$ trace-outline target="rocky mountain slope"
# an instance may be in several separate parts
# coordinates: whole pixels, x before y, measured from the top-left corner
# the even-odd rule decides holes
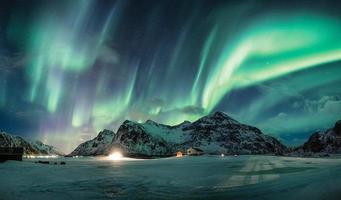
[[[71,156],[75,156],[80,155],[84,156],[97,155],[101,155],[108,154],[109,149],[110,151],[110,146],[113,139],[115,133],[113,131],[107,130],[105,129],[98,134],[98,136],[93,139],[83,143],[78,146],[70,155]]]
[[[27,141],[21,137],[17,136],[13,136],[4,132],[0,132],[0,147],[23,147],[24,149],[24,154],[29,155],[63,155],[62,153],[58,151],[55,147],[49,145],[43,144],[43,143],[39,141],[31,142]]]
[[[242,124],[228,116],[227,114],[220,112],[216,113],[203,117],[192,123],[187,121],[175,126],[170,126],[157,123],[149,120],[144,123],[138,123],[126,120],[120,127],[116,134],[112,134],[112,140],[108,143],[108,139],[100,143],[97,142],[101,133],[94,139],[82,144],[73,151],[70,155],[99,155],[109,153],[113,147],[119,146],[127,156],[136,157],[153,157],[174,155],[175,151],[184,151],[190,147],[196,147],[202,149],[205,153],[214,154],[218,154],[222,153],[229,154],[284,154],[288,149],[274,138],[263,134],[260,130],[254,127]],[[96,143],[98,146],[91,147]]]
[[[307,142],[298,148],[292,153],[295,155],[301,155],[305,156],[318,155],[328,154],[341,153],[341,120],[340,120],[336,122],[334,127],[323,132],[317,132],[311,135]]]
[[[59,151],[56,147],[42,143],[41,141],[33,141],[35,142],[30,142],[30,143],[33,147],[33,148],[37,149],[40,155],[65,155]]]

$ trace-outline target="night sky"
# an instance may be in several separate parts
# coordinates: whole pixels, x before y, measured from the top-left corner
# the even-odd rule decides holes
[[[173,125],[187,120],[191,121],[215,111],[224,111],[239,121],[256,126],[265,133],[275,136],[286,144],[293,145],[301,144],[312,132],[330,127],[341,117],[341,4],[336,1],[262,1],[164,0],[108,1],[74,0],[28,1],[0,1],[0,129],[10,133],[45,142],[56,146],[69,153],[78,144],[93,137],[104,128],[116,130],[125,119],[141,122],[151,119],[158,122]]]

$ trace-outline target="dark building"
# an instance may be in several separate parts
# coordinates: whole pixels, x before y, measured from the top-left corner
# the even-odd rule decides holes
[[[3,162],[7,160],[13,160],[22,161],[23,152],[24,152],[23,148],[21,147],[0,147],[0,162]]]

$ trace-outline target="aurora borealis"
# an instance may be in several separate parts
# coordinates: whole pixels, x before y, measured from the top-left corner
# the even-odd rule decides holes
[[[192,121],[202,116],[218,110],[226,112],[238,120],[258,127],[265,133],[275,136],[288,144],[300,144],[315,130],[331,127],[341,116],[341,5],[338,1],[212,1],[179,0],[105,1],[37,1],[0,1],[0,128],[10,133],[36,138],[69,151],[82,141],[92,138],[102,129],[116,129],[126,119],[142,122],[151,119],[158,122],[172,125],[188,120]]]

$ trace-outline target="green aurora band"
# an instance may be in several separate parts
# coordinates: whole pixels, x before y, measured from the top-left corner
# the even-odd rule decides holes
[[[249,28],[241,39],[237,39],[237,44],[232,46],[226,45],[227,47],[220,56],[218,64],[212,70],[204,89],[204,93],[202,99],[202,105],[207,112],[211,112],[224,96],[227,93],[231,90],[239,87],[243,87],[269,80],[297,71],[331,62],[337,61],[341,59],[341,42],[337,42],[341,31],[341,25],[339,21],[313,16],[299,16],[294,15],[283,19],[272,16],[268,16],[268,20],[261,21]]]
[[[223,110],[245,123],[251,123],[274,135],[286,132],[296,133],[315,118],[322,119],[311,129],[325,127],[341,117],[338,104],[334,106],[339,109],[329,112],[321,110],[324,115],[318,116],[317,110],[311,113],[302,105],[302,113],[289,114],[278,111],[271,113],[269,117],[259,118],[260,115],[292,98],[301,99],[304,94],[317,88],[322,88],[319,93],[304,102],[312,102],[334,93],[337,98],[327,99],[325,103],[340,103],[340,87],[336,86],[341,80],[341,39],[341,19],[321,13],[309,11],[266,12],[240,24],[232,20],[228,7],[222,7],[208,14],[207,20],[203,20],[203,5],[199,4],[189,11],[187,6],[179,7],[179,13],[188,13],[187,18],[177,17],[182,22],[176,27],[181,27],[174,37],[155,34],[161,25],[155,22],[164,10],[163,6],[156,6],[150,9],[150,13],[138,22],[143,28],[135,32],[124,20],[133,14],[128,11],[131,6],[128,1],[116,1],[111,8],[94,18],[97,8],[94,1],[68,1],[63,8],[62,15],[45,8],[38,10],[29,22],[29,27],[22,25],[20,16],[11,18],[7,31],[11,38],[19,44],[23,44],[27,62],[25,66],[25,75],[28,80],[28,87],[23,96],[26,101],[44,108],[52,120],[42,120],[39,135],[46,142],[53,144],[60,142],[64,144],[64,149],[71,149],[80,142],[91,137],[104,128],[117,128],[120,123],[126,119],[142,122],[148,119],[172,125],[188,120],[192,121],[216,110]],[[242,105],[231,99],[235,92],[247,90],[251,88],[257,88],[263,91],[261,96],[249,97],[252,101]],[[10,98],[7,94],[6,74],[0,74],[0,108],[4,108]],[[292,127],[284,127],[280,120],[287,120],[292,123]],[[229,103],[244,109],[234,110],[224,104]],[[126,42],[126,47],[116,48],[122,44]]]

